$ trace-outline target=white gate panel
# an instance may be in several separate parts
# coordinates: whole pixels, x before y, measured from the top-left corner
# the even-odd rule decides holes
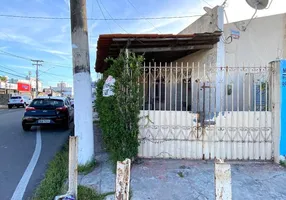
[[[171,63],[163,65],[150,65],[148,66],[144,65],[142,78],[140,80],[142,87],[142,108],[141,113],[139,141],[140,143],[138,156],[146,158],[165,158],[188,159],[211,159],[218,158],[236,160],[271,160],[273,156],[273,144],[271,97],[273,87],[272,80],[273,71],[269,66],[253,67],[217,67],[195,64],[183,64]]]

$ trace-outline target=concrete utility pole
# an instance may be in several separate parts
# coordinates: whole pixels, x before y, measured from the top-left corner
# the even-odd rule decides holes
[[[63,81],[60,82],[60,89],[61,87],[60,92],[61,90],[61,96],[63,96]]]
[[[40,60],[30,60],[35,63],[32,65],[36,66],[36,98],[38,95],[38,73],[39,75],[38,71],[38,67],[43,65],[41,63],[44,61]]]
[[[28,75],[29,79],[30,87],[31,98],[33,98],[32,84],[31,81],[31,71],[29,71]]]
[[[74,109],[75,136],[78,136],[78,165],[84,165],[93,160],[94,158],[94,135],[93,131],[92,110],[91,78],[90,75],[89,51],[88,36],[87,24],[86,11],[86,0],[70,0],[71,33],[72,39],[73,66],[74,92]]]

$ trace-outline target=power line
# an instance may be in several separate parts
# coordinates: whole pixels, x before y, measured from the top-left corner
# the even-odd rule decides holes
[[[208,6],[212,7],[214,7],[210,4],[205,0],[200,0],[202,1],[208,5]]]
[[[162,32],[150,21],[143,16],[144,19],[150,24],[160,33]],[[140,12],[131,1],[132,0],[127,0],[132,7],[139,13],[140,13]]]
[[[1,50],[0,51],[1,53],[2,51],[3,55],[11,56],[17,58],[26,60],[31,61],[34,59],[30,58],[29,58],[21,56],[11,53]],[[67,68],[71,69],[71,67],[66,65],[63,65],[47,61],[42,60],[46,63],[47,63],[60,67]]]
[[[46,71],[38,70],[43,73],[40,75],[45,75],[45,74],[54,76],[62,78],[65,77],[66,78],[73,79],[70,77],[65,76],[61,75],[55,74],[48,72],[44,72]]]
[[[100,8],[100,10],[106,22],[106,24],[107,24],[110,31],[110,33],[112,33],[111,29],[108,23],[107,22],[106,18],[103,11],[102,10],[102,9],[98,0],[96,0],[99,8]]]
[[[60,67],[65,68],[72,69],[72,66],[64,65],[60,64],[47,61],[45,61],[45,63],[49,63],[48,64]]]
[[[102,6],[109,16],[117,26],[123,30],[123,31],[127,33],[129,32],[125,30],[121,25],[116,22],[116,20],[114,20],[114,19],[105,7],[101,1],[100,1],[102,5]]]
[[[22,76],[12,73],[6,71],[0,70],[0,72],[1,72],[11,75],[15,77],[18,77],[26,79],[26,77]]]
[[[112,17],[104,19],[105,18],[87,18],[87,20],[94,21],[131,21],[148,20],[160,20],[177,19],[190,18],[195,17],[199,17],[203,15],[184,15],[182,16],[170,16],[152,17],[140,17],[122,18],[112,18]],[[30,16],[18,15],[0,14],[0,17],[15,18],[31,19],[44,20],[70,20],[70,17],[53,17],[35,16]]]
[[[268,6],[269,7],[264,8],[266,9],[269,9],[271,6],[273,2],[273,0],[271,0],[271,1]]]
[[[1,52],[5,55],[7,55],[18,58],[31,61],[33,59],[25,57],[16,55],[17,54],[14,54],[1,50],[0,51]]]
[[[125,32],[128,34],[129,34],[128,31],[127,31],[119,24],[118,24],[116,20],[113,20],[114,23]],[[100,1],[104,9],[110,17],[110,18],[114,19],[108,11],[104,6],[102,2]],[[135,37],[133,38],[142,44],[144,44],[144,43]]]
[[[2,65],[0,65],[0,67],[5,68],[3,69],[9,70],[17,74],[22,76],[26,76],[26,75],[18,72],[9,68]]]
[[[45,73],[54,68],[56,67],[51,67],[41,73],[39,73],[39,76],[44,73]]]

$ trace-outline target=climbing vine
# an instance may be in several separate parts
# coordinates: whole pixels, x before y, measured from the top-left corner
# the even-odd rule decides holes
[[[134,158],[137,156],[139,143],[138,140],[139,129],[138,122],[139,124],[140,104],[141,88],[138,81],[140,78],[141,72],[141,68],[144,58],[141,56],[137,56],[134,54],[129,54],[128,57],[122,53],[117,59],[109,58],[106,61],[110,66],[108,70],[104,72],[103,77],[98,83],[97,87],[95,107],[98,113],[100,121],[99,120],[99,125],[102,130],[104,142],[113,162],[124,160],[126,158]],[[108,76],[112,76],[116,80],[113,88],[114,96],[103,97],[103,88],[105,81]]]

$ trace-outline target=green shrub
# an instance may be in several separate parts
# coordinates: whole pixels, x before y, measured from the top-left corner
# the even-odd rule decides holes
[[[128,60],[124,54],[122,54],[116,59],[107,59],[107,61],[110,65],[110,67],[103,75],[103,79],[98,82],[97,86],[95,106],[100,119],[99,125],[103,132],[103,140],[114,164],[118,161],[122,161],[126,158],[133,158],[137,156],[139,143],[138,140],[139,128],[138,124],[140,111],[140,104],[141,88],[138,82],[141,75],[141,68],[144,58],[141,56],[137,56],[134,54],[129,54]],[[113,76],[116,81],[113,89],[114,93],[114,96],[107,97],[103,97],[103,88],[105,80],[109,75]]]

